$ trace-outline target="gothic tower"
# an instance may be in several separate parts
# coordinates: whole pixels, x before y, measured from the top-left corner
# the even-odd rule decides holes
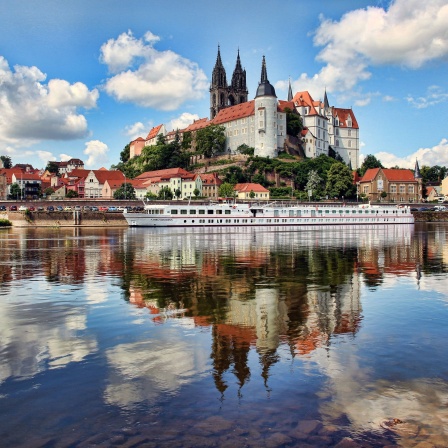
[[[218,46],[218,52],[216,62],[212,74],[212,80],[210,88],[210,119],[213,119],[218,113],[222,109],[226,107],[246,102],[248,98],[248,91],[246,85],[246,71],[242,68],[240,59],[239,50],[238,51],[237,59],[230,86],[227,85],[226,72],[221,59],[220,50],[220,46]]]

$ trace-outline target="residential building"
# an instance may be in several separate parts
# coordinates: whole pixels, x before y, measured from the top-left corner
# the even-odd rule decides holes
[[[161,124],[157,126],[152,128],[148,134],[145,140],[145,145],[143,146],[152,146],[156,144],[158,139],[159,134],[160,135],[164,136],[166,134],[165,127],[163,124]]]
[[[269,200],[270,196],[269,192],[266,188],[259,184],[255,183],[240,183],[235,185],[234,190],[236,193],[238,199],[248,200],[250,199],[255,200],[253,199],[260,200]]]
[[[218,177],[217,173],[208,173],[206,174],[200,174],[202,182],[202,196],[209,198],[218,198],[219,194],[219,188],[223,181]]]
[[[367,199],[373,201],[404,202],[420,202],[422,199],[422,179],[418,167],[417,162],[415,171],[407,169],[386,169],[380,168],[368,169],[364,175],[359,181],[359,188],[360,194],[366,195]],[[383,192],[387,195],[384,198]]]
[[[41,186],[42,182],[40,178],[39,174],[35,174],[30,172],[24,171],[26,172],[21,171],[20,173],[14,172],[12,175],[12,183],[17,183],[22,191],[22,195],[21,199],[39,199],[41,192]]]
[[[81,159],[76,158],[69,159],[71,160],[60,162],[56,162],[58,165],[58,173],[61,175],[68,173],[76,169],[84,169],[84,163]]]

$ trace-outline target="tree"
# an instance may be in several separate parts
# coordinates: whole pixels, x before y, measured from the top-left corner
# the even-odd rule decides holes
[[[51,196],[54,192],[55,190],[53,188],[49,187],[44,190],[44,193],[46,197]]]
[[[77,198],[79,196],[77,192],[73,190],[68,190],[66,193],[66,198]]]
[[[386,191],[382,191],[380,195],[382,199],[385,199],[387,197],[388,193]]]
[[[289,109],[291,108],[285,108],[286,117],[287,133],[288,135],[296,137],[300,134],[303,129],[303,122],[301,116],[294,110]]]
[[[10,157],[9,156],[5,156],[1,155],[0,158],[2,160],[4,168],[8,169],[12,168],[12,162]]]
[[[182,194],[180,189],[178,187],[175,191],[175,195],[178,200],[181,196],[181,194]]]
[[[255,196],[255,194],[253,190],[251,190],[249,194],[249,196],[252,200]]]
[[[227,182],[224,183],[219,186],[219,196],[222,197],[232,197],[232,199],[235,195],[235,193],[233,185]]]
[[[352,173],[349,168],[344,164],[340,162],[335,162],[331,167],[328,173],[326,185],[326,193],[331,197],[339,197],[344,196],[345,198],[354,196],[356,190],[353,182],[353,178]]]
[[[22,190],[19,185],[20,184],[14,183],[12,183],[10,189],[10,197],[17,200],[21,198],[22,198]]]
[[[249,145],[243,144],[239,146],[238,146],[236,150],[238,152],[241,154],[252,156],[254,155],[254,153],[255,149],[252,147],[247,146]]]
[[[173,198],[173,193],[169,187],[167,186],[165,186],[161,188],[158,193],[158,199],[167,200],[172,200]]]
[[[135,190],[132,184],[127,182],[121,185],[114,193],[114,199],[127,199],[131,200],[136,199],[136,195]]]
[[[120,155],[120,161],[124,163],[128,162],[130,158],[130,144],[127,144],[121,152]]]
[[[367,155],[359,169],[359,173],[362,177],[368,169],[379,168],[384,168],[380,161],[374,156],[372,155]]]
[[[149,191],[147,191],[147,192],[144,197],[146,198],[144,199],[154,200],[152,199],[157,199],[158,197],[157,195]]]
[[[241,183],[246,182],[246,177],[241,167],[235,166],[231,166],[226,170],[225,175],[223,181],[234,185],[238,183]]]
[[[49,161],[47,164],[46,169],[48,171],[51,173],[56,174],[58,174],[59,169],[59,165],[57,162],[53,161]]]
[[[199,189],[195,188],[193,192],[193,193],[195,197],[195,198],[199,197],[200,193]]]
[[[213,157],[213,156],[224,151],[226,138],[225,133],[225,127],[218,125],[210,125],[197,131],[196,136],[196,149],[198,153],[203,154],[207,158]]]
[[[306,185],[305,188],[306,193],[308,194],[308,191],[311,190],[314,197],[319,196],[321,196],[322,192],[322,179],[318,174],[316,170],[310,170],[308,174],[308,180]]]

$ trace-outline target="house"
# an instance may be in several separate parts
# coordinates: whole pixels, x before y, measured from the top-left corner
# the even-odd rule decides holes
[[[84,169],[84,165],[83,161],[77,158],[72,158],[72,159],[62,162],[56,162],[58,166],[58,173],[61,175],[68,173],[76,169]]]
[[[61,200],[65,198],[67,193],[67,189],[65,185],[63,185],[59,187],[48,197],[52,200]]]
[[[218,177],[217,173],[208,173],[206,174],[200,174],[202,182],[202,196],[209,198],[217,198],[219,195],[219,188],[223,181]]]
[[[84,198],[101,198],[103,193],[103,189],[106,181],[109,181],[109,185],[118,183],[123,184],[125,181],[125,176],[121,171],[117,170],[108,170],[103,168],[98,170],[90,170],[85,180],[84,187],[85,191]],[[110,191],[105,192],[107,197],[111,197]]]
[[[364,194],[370,201],[379,201],[384,200],[394,202],[420,202],[422,198],[422,179],[416,162],[416,168],[414,172],[408,169],[390,169],[378,168],[368,169],[359,181],[359,188],[360,194]]]
[[[129,158],[131,159],[135,157],[140,156],[143,148],[144,148],[145,144],[145,139],[141,138],[143,137],[138,137],[138,138],[131,142],[130,143],[129,154]]]
[[[442,191],[442,187],[440,186],[426,186],[426,199],[429,203],[430,202],[437,200],[439,197],[443,196]]]
[[[41,186],[42,182],[39,174],[33,174],[35,173],[24,171],[26,172],[21,171],[20,173],[16,172],[12,173],[12,183],[18,184],[22,191],[22,199],[38,199],[41,194]]]
[[[270,196],[269,192],[266,188],[259,184],[255,183],[241,183],[235,185],[234,190],[236,193],[238,199],[243,199],[245,200],[250,199],[269,200]]]
[[[159,134],[160,135],[164,136],[166,132],[165,129],[165,125],[161,124],[157,126],[152,128],[148,134],[145,140],[145,145],[143,146],[152,146],[156,145]]]

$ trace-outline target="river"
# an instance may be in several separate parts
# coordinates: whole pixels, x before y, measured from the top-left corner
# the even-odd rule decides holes
[[[155,447],[324,447],[448,446],[448,223],[417,223],[413,225],[310,228],[278,228],[210,229],[78,228],[0,229],[0,445],[4,447],[88,447],[92,446]]]

